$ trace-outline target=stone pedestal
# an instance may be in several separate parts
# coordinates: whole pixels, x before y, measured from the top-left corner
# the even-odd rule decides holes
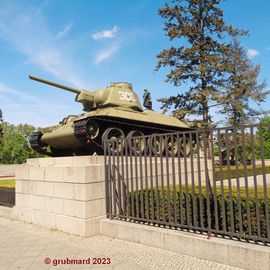
[[[46,158],[28,159],[26,164],[16,168],[16,205],[12,212],[12,216],[19,220],[51,228],[86,237],[99,234],[99,219],[106,216],[105,189],[105,177],[104,156],[75,156],[73,157]],[[176,184],[178,184],[181,178],[184,185],[186,179],[190,185],[193,178],[194,185],[198,183],[198,174],[201,174],[201,184],[205,185],[205,175],[204,160],[199,160],[201,170],[198,172],[198,164],[194,163],[192,167],[189,159],[185,165],[182,159],[178,167],[177,160],[172,161],[172,159],[164,160],[158,159],[156,165],[153,165],[149,157],[144,162],[137,161],[136,165],[134,158],[128,161],[133,169],[138,166],[142,166],[142,174],[144,181],[142,184],[144,188],[146,179],[150,183],[151,179],[145,175],[145,167],[149,172],[150,166],[157,166],[153,171],[154,184],[160,184],[160,168],[163,166],[165,186],[168,181],[172,184],[174,173]],[[208,160],[208,168],[211,174],[211,160]],[[120,164],[114,164],[120,168],[124,167]],[[138,188],[142,188],[139,183]],[[126,176],[125,171],[122,175]],[[193,173],[190,172],[193,167]]]
[[[88,237],[99,233],[99,219],[105,216],[105,190],[104,157],[100,156],[84,156],[82,157],[41,158],[37,159],[28,159],[26,164],[16,169],[16,205],[14,210],[18,220],[40,225],[78,235]]]

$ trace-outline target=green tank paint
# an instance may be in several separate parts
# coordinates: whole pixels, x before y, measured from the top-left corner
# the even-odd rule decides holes
[[[186,130],[190,129],[185,123],[171,116],[155,112],[151,110],[144,110],[137,95],[133,90],[131,84],[125,82],[111,83],[108,87],[92,91],[84,90],[80,90],[49,81],[39,78],[30,75],[29,78],[49,85],[69,91],[76,94],[75,101],[81,103],[85,112],[80,115],[71,115],[65,118],[57,125],[49,127],[43,128],[31,135],[29,139],[31,146],[37,151],[48,155],[57,156],[76,154],[91,154],[94,152],[103,153],[102,140],[107,139],[108,134],[123,134],[127,136],[137,130],[146,135],[157,133]]]

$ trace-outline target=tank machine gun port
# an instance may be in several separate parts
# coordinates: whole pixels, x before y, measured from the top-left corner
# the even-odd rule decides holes
[[[158,113],[148,109],[144,110],[137,95],[133,90],[131,84],[123,82],[115,83],[111,83],[108,87],[95,90],[96,91],[80,90],[59,84],[33,76],[29,76],[30,79],[56,87],[76,94],[75,101],[81,103],[83,106],[84,113],[79,115],[71,115],[65,118],[57,125],[41,129],[31,134],[29,138],[30,146],[39,153],[51,156],[88,155],[95,153],[100,154],[104,154],[103,141],[110,139],[120,139],[148,135],[191,130],[185,123],[171,116]],[[164,143],[155,141],[149,139],[146,144],[140,140],[140,149],[147,147],[148,151],[164,151]],[[135,146],[130,146],[129,152],[137,151]],[[173,146],[176,142],[168,142],[169,144]]]

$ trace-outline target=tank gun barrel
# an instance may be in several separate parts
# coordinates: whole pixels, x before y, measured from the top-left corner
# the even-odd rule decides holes
[[[37,81],[43,83],[59,88],[72,92],[76,94],[80,94],[81,92],[81,91],[74,88],[63,85],[53,82],[46,80],[44,80],[44,79],[29,75],[29,79]]]

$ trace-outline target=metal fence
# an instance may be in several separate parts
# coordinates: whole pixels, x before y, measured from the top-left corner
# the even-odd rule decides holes
[[[8,206],[11,207],[15,205],[15,188],[4,187],[0,187],[0,205]]]
[[[117,219],[186,230],[193,232],[206,233],[210,235],[249,240],[256,242],[270,243],[270,222],[269,217],[270,201],[270,124],[261,124],[229,128],[219,128],[201,131],[195,130],[183,132],[136,137],[131,137],[120,140],[107,140],[104,143],[106,172],[106,202],[107,216],[112,219]]]

